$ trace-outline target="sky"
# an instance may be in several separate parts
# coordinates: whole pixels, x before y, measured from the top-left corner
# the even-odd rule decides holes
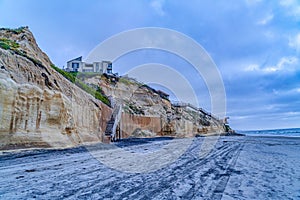
[[[216,1],[206,0],[116,0],[112,1],[100,0],[47,0],[43,1],[35,0],[0,0],[0,26],[14,28],[27,25],[33,33],[39,46],[57,66],[63,67],[67,60],[80,56],[86,57],[92,49],[111,36],[131,29],[147,27],[159,27],[175,30],[191,38],[201,45],[208,53],[218,68],[222,77],[226,93],[226,102],[227,114],[230,118],[229,122],[233,129],[240,130],[250,130],[300,127],[300,0],[220,0]],[[193,86],[198,97],[200,106],[208,110],[211,109],[211,98],[204,81],[194,73],[192,66],[184,60],[175,55],[155,50],[142,50],[124,55],[113,64],[114,71],[124,74],[133,67],[147,63],[159,63],[173,67],[187,78]],[[175,81],[175,85],[181,86]]]

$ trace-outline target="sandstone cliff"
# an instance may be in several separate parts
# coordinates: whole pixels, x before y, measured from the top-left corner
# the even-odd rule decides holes
[[[110,77],[106,75],[88,74],[79,74],[76,78],[54,66],[46,54],[42,52],[28,27],[16,29],[0,29],[0,149],[24,148],[33,147],[49,147],[62,148],[74,146],[84,143],[97,142],[105,142],[109,139],[104,134],[108,121],[110,120],[113,109],[105,104],[109,104],[106,96],[110,97],[111,107],[118,103],[123,105],[122,119],[119,125],[121,129],[121,137],[151,137],[165,135],[180,137],[194,136],[196,134],[207,134],[226,131],[224,125],[221,121],[207,113],[197,110],[185,105],[172,105],[170,101],[159,94],[156,90],[133,79],[126,77]]]
[[[100,142],[104,140],[102,134],[111,113],[111,109],[101,102],[74,85],[50,67],[52,64],[47,55],[40,50],[32,34],[27,27],[13,30],[5,29],[0,29],[0,108],[0,149],[27,147],[64,147],[73,146],[85,142]]]
[[[78,78],[90,85],[101,88],[104,94],[111,97],[116,102],[122,102],[123,106],[123,113],[121,125],[123,128],[123,136],[132,136],[151,137],[161,135],[169,135],[179,137],[186,137],[193,136],[196,134],[214,134],[217,132],[225,132],[225,127],[222,120],[220,120],[213,116],[203,110],[199,110],[188,104],[173,104],[167,99],[162,97],[158,91],[131,78],[127,77],[116,77],[104,75],[84,76],[84,74],[78,74]]]

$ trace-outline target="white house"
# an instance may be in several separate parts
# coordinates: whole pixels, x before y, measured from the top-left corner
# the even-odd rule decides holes
[[[82,61],[82,56],[81,55],[80,57],[73,59],[67,62],[67,66],[65,69],[65,71],[72,72],[92,72],[104,74],[102,73],[111,74],[112,74],[112,62],[108,61],[95,62],[91,63],[86,63]]]

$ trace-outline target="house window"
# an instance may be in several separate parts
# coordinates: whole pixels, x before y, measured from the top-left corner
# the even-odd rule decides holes
[[[108,63],[107,72],[108,74],[112,74],[112,63],[110,63],[109,65]]]
[[[72,71],[77,72],[79,67],[79,63],[72,63]]]

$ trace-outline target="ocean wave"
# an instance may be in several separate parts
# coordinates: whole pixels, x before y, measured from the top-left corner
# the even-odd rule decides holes
[[[242,133],[248,136],[274,136],[291,137],[300,137],[300,128],[292,128],[288,129],[282,129],[264,130],[257,130],[243,131],[239,131]]]

